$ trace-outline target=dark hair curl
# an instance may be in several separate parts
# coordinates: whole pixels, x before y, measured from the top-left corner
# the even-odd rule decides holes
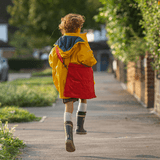
[[[74,33],[78,31],[78,28],[82,28],[83,26],[84,21],[85,23],[84,16],[77,14],[69,13],[71,14],[67,14],[65,17],[61,18],[61,24],[59,25],[59,29],[63,31],[63,30],[67,33]]]

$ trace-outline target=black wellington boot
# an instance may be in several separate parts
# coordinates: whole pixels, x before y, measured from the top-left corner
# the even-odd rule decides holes
[[[65,135],[65,139],[66,151],[70,152],[74,152],[75,151],[75,147],[73,141],[73,123],[71,121],[67,121],[64,123]]]
[[[86,114],[86,112],[82,112],[81,111],[77,112],[76,119],[77,117],[77,127],[75,131],[76,131],[76,134],[87,134],[87,133],[86,129],[85,131],[83,127]]]

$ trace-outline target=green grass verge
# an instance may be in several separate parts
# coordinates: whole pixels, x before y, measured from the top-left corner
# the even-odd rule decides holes
[[[33,71],[32,73],[32,77],[37,76],[52,76],[52,68],[48,68],[44,70],[39,72]]]
[[[3,127],[1,120],[0,122],[0,159],[3,160],[11,160],[16,159],[16,158],[20,153],[20,149],[22,149],[26,146],[23,142],[23,141],[16,137],[15,139],[13,136],[13,134],[16,126],[12,127],[14,128],[9,129],[8,127],[8,123],[7,121]]]
[[[3,124],[4,122],[8,121],[9,123],[18,122],[25,122],[38,121],[42,118],[41,117],[37,117],[33,114],[26,110],[18,107],[14,107],[7,106],[5,107],[0,108],[0,122],[1,120]]]
[[[28,111],[21,108],[14,106],[45,106],[52,105],[52,103],[56,100],[58,93],[54,87],[51,77],[38,78],[40,77],[36,78],[24,79],[20,79],[10,82],[5,82],[0,84],[0,108],[0,121],[0,159],[3,160],[10,160],[17,159],[17,157],[20,153],[20,149],[24,148],[26,146],[23,142],[23,141],[16,137],[16,138],[13,137],[14,127],[9,130],[8,126],[8,122],[24,122],[37,121],[41,119],[41,117],[37,117],[33,114],[29,113]],[[2,122],[6,122],[5,126],[2,126]]]
[[[44,106],[51,106],[56,100],[58,93],[56,89],[53,84],[52,79],[51,77],[33,77],[35,78],[25,79],[20,79],[10,82],[5,82],[0,84],[0,102],[2,107],[5,106],[16,106],[25,107]]]
[[[23,79],[17,79],[13,81],[5,83],[4,81],[2,84],[20,85],[28,85],[32,87],[34,85],[49,85],[53,86],[53,79],[50,77],[30,77],[32,78],[27,79],[29,78]]]

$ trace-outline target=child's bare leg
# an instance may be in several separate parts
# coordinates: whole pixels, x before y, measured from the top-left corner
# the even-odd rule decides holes
[[[83,127],[86,114],[87,106],[87,100],[85,99],[80,99],[79,102],[77,113],[76,115],[77,123],[76,133],[79,134],[86,134],[87,132]]]
[[[65,103],[65,107],[64,118],[64,124],[65,134],[65,138],[66,150],[69,152],[73,152],[75,151],[75,147],[73,141],[73,125],[72,121],[73,105],[73,101]]]
[[[73,101],[65,103],[65,112],[73,113]]]
[[[80,99],[80,103],[87,103],[87,100],[85,99]]]

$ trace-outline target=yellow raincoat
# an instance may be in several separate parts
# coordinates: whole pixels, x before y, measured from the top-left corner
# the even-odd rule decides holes
[[[49,55],[49,63],[52,68],[52,75],[54,84],[59,93],[61,99],[69,99],[70,97],[65,97],[64,94],[63,96],[66,81],[67,75],[67,71],[68,71],[63,64],[59,59],[57,55],[55,47],[57,47],[61,56],[62,57],[65,64],[68,68],[69,63],[80,64],[86,65],[90,67],[91,67],[97,63],[96,59],[94,57],[93,52],[90,47],[87,40],[86,33],[81,34],[79,30],[77,33],[67,33],[63,36],[59,38],[69,38],[74,39],[78,37],[79,37],[80,41],[78,41],[73,44],[66,50],[64,49],[65,45],[64,43],[55,43]],[[63,37],[65,36],[70,36],[68,37]],[[75,97],[71,97],[72,98],[74,98]]]

